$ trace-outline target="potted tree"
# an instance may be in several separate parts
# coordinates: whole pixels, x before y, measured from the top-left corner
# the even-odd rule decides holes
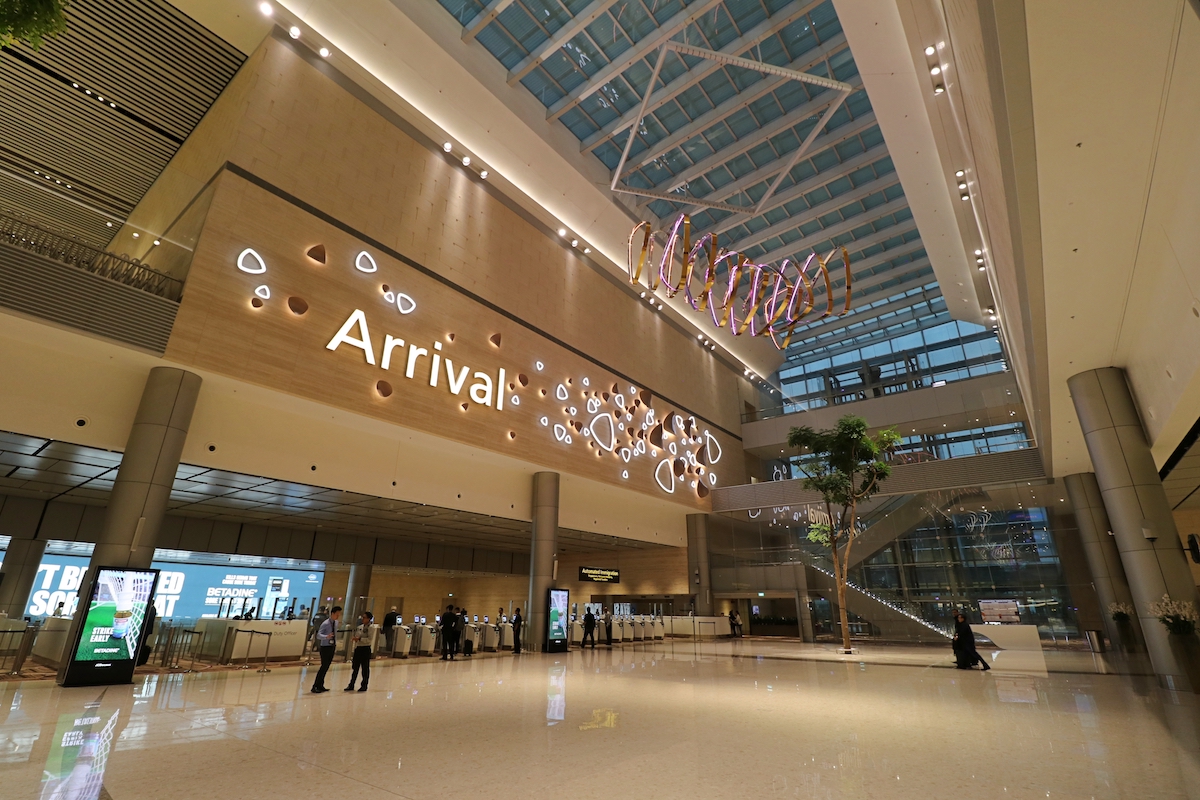
[[[846,594],[849,556],[857,531],[857,512],[859,504],[869,499],[879,491],[882,483],[891,473],[885,458],[901,440],[895,428],[887,428],[871,436],[864,418],[847,414],[839,420],[835,428],[827,430],[815,430],[809,426],[790,428],[788,446],[801,449],[799,464],[805,488],[822,495],[828,521],[809,525],[809,540],[830,547],[839,606],[843,653],[851,653],[851,646]]]
[[[46,37],[54,36],[67,28],[65,9],[70,0],[0,0],[0,46],[7,46],[19,41],[26,43],[34,49],[38,49]]]
[[[1149,610],[1168,630],[1170,643],[1177,660],[1187,676],[1194,693],[1200,694],[1200,641],[1196,636],[1196,625],[1200,618],[1194,603],[1190,601],[1175,601],[1168,594],[1164,594],[1162,599],[1149,605]]]
[[[1135,652],[1137,648],[1136,636],[1132,625],[1133,607],[1127,603],[1119,602],[1114,602],[1109,604],[1108,608],[1111,618],[1116,624],[1120,640],[1119,645],[1122,652],[1131,653]]]

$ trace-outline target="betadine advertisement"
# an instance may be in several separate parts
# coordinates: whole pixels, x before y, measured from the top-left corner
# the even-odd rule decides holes
[[[259,598],[263,600],[262,615],[269,618],[274,608],[280,615],[295,601],[296,612],[303,605],[310,605],[313,597],[319,597],[324,572],[243,567],[200,565],[154,562],[151,566],[161,572],[153,603],[160,618],[189,618],[216,617],[223,606],[227,610],[232,603],[232,614],[239,614],[245,609],[258,609]],[[62,603],[61,616],[73,616],[78,604],[78,594],[89,559],[83,556],[45,555],[41,563],[25,614],[34,617],[52,616]]]

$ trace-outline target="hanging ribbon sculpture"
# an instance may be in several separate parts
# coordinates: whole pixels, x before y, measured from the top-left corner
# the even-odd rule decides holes
[[[845,247],[837,247],[823,258],[814,251],[801,266],[785,258],[778,267],[752,263],[740,252],[718,247],[716,234],[705,234],[692,246],[690,217],[685,214],[676,219],[655,269],[655,239],[650,223],[641,221],[631,232],[628,244],[628,274],[631,285],[646,287],[651,294],[656,294],[661,286],[669,299],[683,291],[687,304],[698,313],[708,311],[716,328],[728,328],[732,335],[769,336],[777,349],[786,350],[796,329],[813,311],[817,297],[814,287],[823,282],[826,301],[825,308],[813,321],[834,315],[833,287],[829,266],[840,253],[845,279],[844,303],[837,317],[851,310],[852,278],[849,255]],[[698,293],[693,291],[693,281],[703,266],[703,283]],[[725,272],[723,293],[715,289],[722,267]]]

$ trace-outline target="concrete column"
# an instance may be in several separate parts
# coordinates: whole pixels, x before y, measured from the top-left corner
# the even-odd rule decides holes
[[[89,575],[95,573],[90,567],[103,566],[144,568],[150,565],[201,384],[201,377],[176,368],[156,367],[150,371],[110,498],[103,530],[91,558]]]
[[[808,591],[807,566],[802,562],[794,562],[793,566],[797,591],[796,598],[799,628],[799,634],[803,642],[814,642],[814,635]]]
[[[1095,473],[1080,473],[1064,477],[1064,482],[1076,519],[1080,538],[1104,620],[1105,629],[1114,646],[1119,646],[1120,634],[1108,608],[1111,603],[1125,603],[1133,607],[1134,602],[1112,530]],[[1145,640],[1140,628],[1139,618],[1135,616],[1131,621],[1139,641]]]
[[[688,581],[691,593],[695,596],[695,615],[700,616],[712,616],[714,612],[711,584],[711,573],[709,564],[708,541],[708,514],[689,514],[686,518],[688,554]]]
[[[1167,629],[1151,615],[1147,606],[1167,594],[1177,601],[1197,601],[1197,594],[1169,506],[1123,371],[1112,367],[1080,373],[1068,379],[1068,385],[1114,534],[1152,664],[1162,684],[1170,688],[1191,689],[1185,671],[1169,642]]]
[[[349,571],[348,584],[344,604],[343,620],[348,624],[356,624],[357,617],[364,611],[369,609],[365,603],[370,594],[370,587],[372,572],[372,565],[366,564],[352,564]],[[441,613],[441,609],[437,610]]]
[[[10,542],[0,570],[0,611],[6,612],[7,617],[11,619],[20,619],[24,614],[46,546],[46,541],[39,539],[19,539],[14,537]]]
[[[526,629],[522,638],[522,646],[532,652],[543,651],[546,645],[548,619],[547,612],[547,593],[554,583],[554,564],[558,525],[560,475],[553,472],[539,472],[534,474],[533,487],[533,511],[529,594],[525,611]]]

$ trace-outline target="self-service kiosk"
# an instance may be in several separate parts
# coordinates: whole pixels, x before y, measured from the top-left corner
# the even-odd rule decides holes
[[[398,624],[393,628],[392,635],[393,642],[392,651],[392,657],[407,658],[412,645],[413,633],[412,627],[404,625]]]

